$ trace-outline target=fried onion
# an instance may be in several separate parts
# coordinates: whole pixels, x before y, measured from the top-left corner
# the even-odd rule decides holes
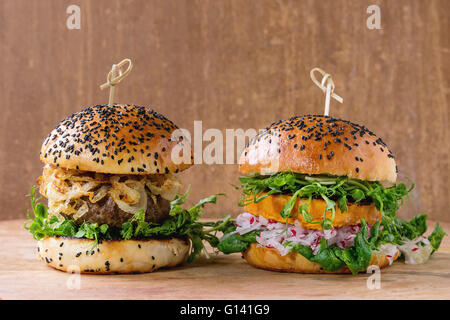
[[[134,214],[141,210],[146,210],[147,206],[147,194],[154,198],[155,195],[159,195],[163,198],[170,201],[180,192],[182,186],[178,180],[170,174],[162,175],[112,175],[88,172],[61,168],[48,165],[44,167],[43,174],[38,180],[40,188],[40,193],[48,199],[49,215],[60,215],[62,214],[71,216],[76,220],[88,212],[88,205],[83,198],[87,197],[92,204],[98,202],[108,195],[113,199],[120,209],[126,212]]]

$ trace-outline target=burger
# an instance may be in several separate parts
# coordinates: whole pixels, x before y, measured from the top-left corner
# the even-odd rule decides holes
[[[34,187],[31,192],[31,205],[33,214],[28,213],[30,219],[25,226],[38,242],[38,257],[50,266],[59,270],[95,274],[152,272],[162,267],[174,267],[186,261],[194,261],[204,249],[203,239],[213,244],[218,242],[215,233],[223,222],[213,223],[202,223],[198,221],[205,203],[216,203],[217,194],[202,200],[188,211],[182,208],[188,194],[180,194],[182,186],[175,174],[189,168],[192,164],[190,153],[187,161],[174,161],[171,155],[177,145],[182,152],[190,152],[189,142],[181,135],[177,136],[177,126],[171,121],[149,108],[131,105],[117,105],[111,106],[99,105],[89,107],[66,118],[57,125],[44,141],[40,153],[40,159],[45,164],[42,175],[38,180],[39,191],[48,201],[48,207],[36,199]]]
[[[397,218],[396,213],[413,186],[409,188],[404,184],[396,184],[397,168],[393,154],[383,140],[365,127],[351,122],[320,115],[304,115],[273,123],[250,140],[240,156],[239,170],[242,175],[239,179],[241,184],[236,187],[244,193],[239,203],[246,211],[238,216],[233,227],[228,229],[218,245],[219,250],[225,253],[241,252],[249,264],[259,268],[278,271],[306,273],[357,273],[366,271],[369,266],[385,267],[391,264],[400,257],[404,257],[406,263],[423,263],[438,249],[445,233],[438,223],[429,237],[423,236],[427,230],[426,214],[421,214],[408,221]]]

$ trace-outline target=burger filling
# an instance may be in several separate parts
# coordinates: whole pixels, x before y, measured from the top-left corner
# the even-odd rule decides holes
[[[199,221],[205,205],[209,203],[216,203],[218,194],[203,199],[188,210],[182,207],[189,193],[180,194],[181,184],[173,175],[116,175],[65,169],[47,165],[38,181],[40,193],[48,199],[48,208],[35,197],[35,187],[31,189],[30,195],[32,214],[28,213],[29,220],[25,226],[37,241],[47,237],[68,237],[92,239],[87,244],[96,247],[99,241],[159,238],[190,238],[192,245],[188,262],[194,261],[203,252],[208,255],[203,243],[207,240],[213,248],[219,243],[216,232],[223,232],[233,226],[229,216],[218,222],[205,222]]]
[[[326,240],[327,246],[335,246],[341,249],[345,249],[353,247],[355,238],[362,229],[362,225],[351,225],[327,230],[305,229],[296,219],[295,224],[285,224],[259,216],[258,217],[246,212],[244,212],[237,217],[236,222],[236,231],[228,234],[230,237],[234,232],[239,236],[255,232],[255,239],[258,247],[273,248],[282,256],[289,254],[296,246],[301,245],[310,248],[313,255],[319,254],[322,239]],[[393,261],[393,257],[397,254],[398,250],[396,246],[391,244],[381,245],[378,253],[383,254],[387,257],[391,264]],[[368,225],[368,231],[369,237],[373,225]]]
[[[361,230],[361,225],[355,225],[339,228],[333,228],[326,230],[303,229],[297,219],[294,225],[281,223],[273,220],[269,220],[261,216],[257,217],[249,213],[245,212],[236,217],[236,234],[243,235],[255,230],[260,231],[256,237],[256,241],[260,247],[274,248],[283,256],[289,253],[294,245],[301,244],[310,247],[315,255],[319,251],[320,245],[320,239],[326,239],[328,244],[333,244],[343,249],[353,246],[355,237]]]
[[[285,223],[265,218],[262,213],[257,216],[247,212],[239,215],[234,226],[227,230],[218,246],[219,250],[225,253],[240,252],[247,250],[252,243],[256,243],[258,247],[263,247],[275,250],[282,256],[295,252],[301,254],[310,261],[318,263],[327,271],[336,271],[346,266],[355,274],[366,270],[373,254],[384,254],[391,262],[400,249],[406,263],[424,263],[432,253],[438,249],[443,238],[446,234],[438,223],[431,235],[426,238],[422,235],[427,231],[426,214],[421,214],[408,221],[400,219],[396,216],[396,212],[413,187],[408,189],[403,183],[387,187],[376,181],[367,181],[327,175],[311,176],[287,172],[264,176],[258,175],[240,178],[243,195],[240,203],[243,207],[253,203],[258,203],[271,196],[281,194],[290,198],[278,214]],[[348,211],[349,205],[358,203],[373,204],[381,214],[381,220],[368,226],[364,218],[356,225],[333,226],[337,215]],[[323,216],[318,218],[316,213],[311,214],[310,207],[312,199],[319,199],[325,202]],[[318,226],[316,228],[305,228],[297,221],[300,217],[310,225]],[[305,199],[301,205],[295,206],[298,199]]]
[[[66,219],[72,219],[77,223],[87,222],[91,223],[106,224],[110,226],[119,227],[141,210],[145,212],[145,222],[160,222],[168,216],[170,209],[170,203],[181,190],[181,183],[172,175],[113,175],[59,168],[47,165],[44,169],[43,174],[38,180],[40,187],[40,193],[48,199],[48,209],[50,217],[55,216]]]

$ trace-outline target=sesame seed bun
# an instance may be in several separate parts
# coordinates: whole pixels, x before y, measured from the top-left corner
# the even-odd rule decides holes
[[[290,253],[284,256],[281,256],[276,249],[263,247],[257,247],[257,243],[252,243],[248,249],[243,252],[243,256],[250,265],[258,268],[275,271],[302,273],[332,273],[336,274],[351,273],[347,266],[341,269],[333,272],[325,270],[319,263],[309,261],[302,255],[296,252]],[[382,268],[389,265],[389,260],[386,255],[374,252],[372,255],[369,266],[374,265]],[[392,257],[394,262],[399,256],[399,251]]]
[[[50,237],[45,237],[38,242],[38,257],[52,267],[59,270],[79,273],[94,274],[137,273],[143,273],[152,272],[164,267],[174,267],[184,262],[187,258],[189,254],[190,244],[189,240],[176,238],[166,239],[128,240],[115,241],[103,240],[95,248],[95,241],[90,239],[78,238]]]
[[[396,164],[392,153],[380,138],[363,126],[347,121],[321,115],[308,115],[295,117],[274,123],[253,138],[242,152],[239,163],[239,171],[243,174],[287,172],[291,171],[297,173],[312,175],[319,174],[327,174],[339,176],[345,176],[362,180],[395,182],[397,175]]]
[[[171,140],[171,135],[178,127],[171,121],[149,108],[130,105],[115,105],[111,107],[103,105],[89,107],[66,118],[60,122],[44,141],[41,150],[40,159],[45,163],[68,169],[114,174],[160,174],[175,173],[186,169],[192,165],[191,156],[188,163],[173,163],[171,155],[173,148],[179,143],[186,143],[187,150],[191,150],[188,142],[181,138],[176,141]]]
[[[381,220],[381,214],[376,208],[374,203],[354,203],[348,202],[348,211],[342,212],[337,206],[335,217],[331,225],[336,228],[352,225],[357,225],[361,223],[362,218],[369,224],[373,224]],[[245,206],[246,211],[256,216],[262,216],[267,219],[283,223],[286,223],[286,218],[281,217],[280,213],[291,197],[290,195],[271,195],[257,203],[251,203]],[[314,221],[322,221],[326,205],[326,201],[319,199],[312,199],[308,209]],[[287,223],[294,224],[297,219],[301,226],[306,229],[310,229],[323,230],[321,223],[307,223],[302,214],[298,214],[293,218],[289,218]],[[297,199],[292,212],[298,212],[298,207],[308,202],[308,199]],[[331,211],[326,211],[326,217],[331,219],[332,215]]]

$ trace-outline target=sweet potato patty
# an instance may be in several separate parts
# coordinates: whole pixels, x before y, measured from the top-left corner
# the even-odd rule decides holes
[[[333,223],[333,227],[341,227],[349,225],[358,225],[362,217],[369,225],[381,220],[381,213],[378,211],[373,203],[365,204],[352,203],[348,202],[348,211],[342,212],[336,205],[336,210],[335,219]],[[286,222],[286,219],[280,216],[280,213],[291,197],[288,195],[271,195],[257,203],[252,203],[245,206],[245,210],[250,213],[257,216],[261,215],[267,219],[271,219],[280,222]],[[302,215],[298,214],[298,210],[299,206],[307,203],[308,199],[297,199],[292,211],[292,215],[296,214],[295,218],[289,218],[288,223],[293,224],[297,219],[303,228],[310,229],[322,229],[321,223],[314,224],[306,222]],[[313,216],[313,220],[318,221],[322,221],[326,204],[325,200],[313,199],[308,209],[309,213]],[[327,211],[326,215],[327,219],[332,217],[331,211]]]

